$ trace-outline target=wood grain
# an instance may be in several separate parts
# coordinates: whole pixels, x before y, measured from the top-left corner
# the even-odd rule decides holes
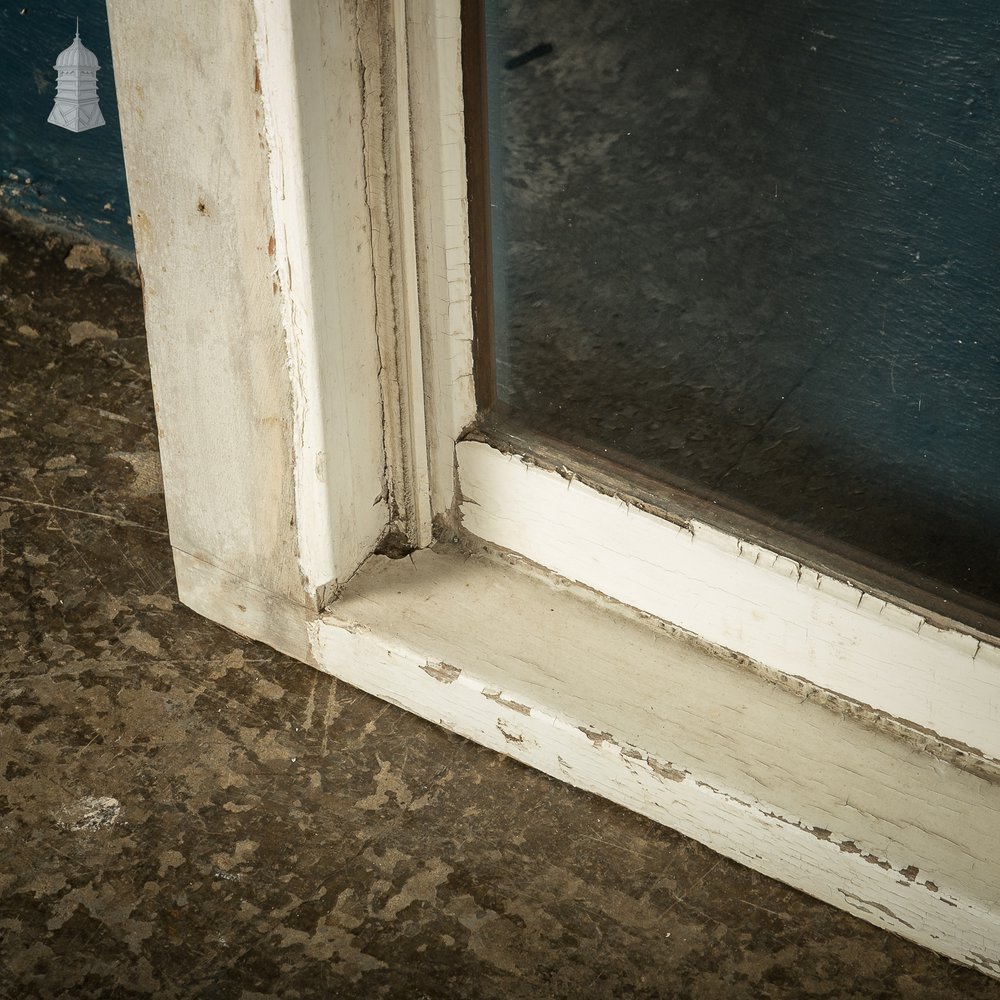
[[[294,479],[289,459],[294,445],[292,392],[280,297],[274,289],[274,263],[267,251],[274,227],[260,96],[255,89],[254,13],[248,4],[207,5],[195,10],[173,0],[151,6],[134,0],[112,0],[109,15],[137,257],[140,266],[169,525],[174,546],[249,583],[300,602],[309,600],[300,574]]]
[[[256,43],[269,161],[268,179],[275,220],[275,279],[281,297],[293,388],[294,470],[302,574],[323,601],[326,590],[349,578],[387,529],[391,510],[384,443],[385,432],[375,275],[378,266],[373,247],[373,205],[366,179],[366,78],[357,9],[353,0],[327,4],[256,0]]]

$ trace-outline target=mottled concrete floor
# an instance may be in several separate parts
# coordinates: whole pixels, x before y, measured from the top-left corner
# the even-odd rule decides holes
[[[139,292],[134,280],[52,237],[42,242],[8,223],[0,225],[0,963],[0,998],[39,997],[282,997],[687,998],[1000,998],[1000,985],[742,868],[665,828],[521,767],[199,618],[176,602],[160,485]]]

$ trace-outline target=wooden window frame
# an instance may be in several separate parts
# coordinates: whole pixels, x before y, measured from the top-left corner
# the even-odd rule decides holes
[[[963,962],[1000,977],[1000,865],[993,834],[1000,811],[1000,654],[991,623],[928,608],[900,588],[865,586],[809,549],[789,555],[679,496],[622,494],[613,478],[535,442],[497,441],[477,432],[460,0],[255,0],[191,8],[176,1],[108,0],[137,256],[141,269],[169,524],[180,596],[193,609],[497,750],[642,812],[756,868]]]

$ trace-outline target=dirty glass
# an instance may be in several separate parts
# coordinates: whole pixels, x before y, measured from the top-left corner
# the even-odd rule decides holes
[[[991,601],[1000,598],[1000,124],[1000,14],[994,0],[784,0],[491,2],[486,5],[497,384],[500,405],[537,430],[755,510]]]

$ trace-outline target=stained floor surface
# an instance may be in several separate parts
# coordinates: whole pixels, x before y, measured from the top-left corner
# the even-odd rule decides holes
[[[42,238],[7,221],[0,225],[0,992],[4,1000],[38,997],[399,998],[881,998],[1000,1000],[1000,985],[739,866],[663,827],[504,759],[198,617],[177,603],[163,508],[139,292],[134,277],[53,237]]]

